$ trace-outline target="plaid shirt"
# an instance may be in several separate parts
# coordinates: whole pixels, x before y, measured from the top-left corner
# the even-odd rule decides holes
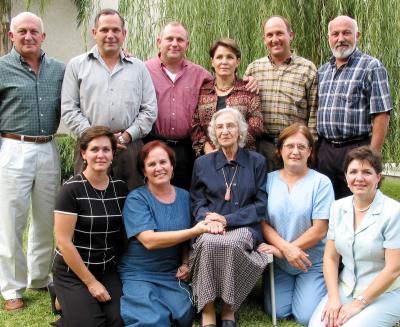
[[[51,135],[56,133],[60,120],[61,92],[61,88],[64,72],[64,64],[48,57],[42,52],[38,78],[35,73],[14,48],[13,48],[10,53],[0,58],[0,132],[34,136]]]
[[[245,75],[250,76],[254,76],[257,80],[261,96],[261,104],[264,123],[264,132],[272,137],[277,137],[284,128],[296,122],[302,123],[308,126],[314,135],[316,135],[316,113],[318,104],[317,95],[317,70],[314,64],[310,61],[293,54],[283,65],[275,65],[268,56],[255,61],[248,66]]]
[[[370,135],[372,131],[371,115],[392,110],[388,79],[386,69],[380,61],[356,49],[350,57],[347,63],[337,69],[334,56],[329,62],[320,67],[318,72],[319,76],[319,106],[317,114],[317,130],[319,135],[327,139],[334,140],[341,140],[364,135]]]

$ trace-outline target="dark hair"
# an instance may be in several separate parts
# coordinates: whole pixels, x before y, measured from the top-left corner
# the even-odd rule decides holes
[[[310,168],[313,163],[314,163],[315,159],[315,144],[314,139],[308,127],[299,123],[295,123],[282,130],[279,136],[277,143],[276,150],[273,156],[273,160],[278,167],[282,168],[284,164],[281,153],[285,140],[295,134],[300,133],[306,138],[309,144],[308,144],[311,149],[311,153],[308,159],[307,164]]]
[[[286,26],[287,30],[289,33],[292,32],[292,29],[290,24],[286,18],[280,15],[274,15],[265,19],[262,25],[263,32],[265,27],[265,26],[268,21],[273,18],[279,18],[283,21]]]
[[[158,140],[155,140],[145,144],[139,154],[138,159],[138,166],[139,170],[143,175],[144,173],[144,163],[148,156],[151,151],[156,148],[159,147],[166,151],[173,168],[175,168],[176,162],[176,156],[174,150],[172,149],[167,145],[163,142]]]
[[[117,147],[117,145],[114,134],[113,133],[108,127],[102,126],[94,126],[85,130],[82,134],[77,143],[79,152],[79,154],[82,149],[83,151],[87,150],[89,144],[93,139],[105,136],[105,137],[109,138],[113,152],[115,152]]]
[[[349,151],[346,155],[343,166],[344,171],[345,175],[347,171],[350,164],[353,160],[357,160],[363,162],[367,162],[374,170],[378,174],[382,173],[383,169],[382,156],[378,151],[367,145],[355,148]],[[378,184],[378,188],[381,185],[382,178]]]
[[[95,29],[96,27],[97,29],[100,16],[105,15],[118,15],[119,19],[120,17],[121,24],[121,28],[124,29],[125,25],[125,20],[120,13],[116,10],[108,8],[101,10],[96,16],[94,22]]]
[[[213,58],[218,47],[220,46],[225,47],[229,49],[234,53],[236,57],[240,59],[241,57],[241,52],[239,47],[235,41],[235,40],[228,38],[221,38],[217,40],[211,45],[211,46],[209,50],[209,54],[211,58]]]

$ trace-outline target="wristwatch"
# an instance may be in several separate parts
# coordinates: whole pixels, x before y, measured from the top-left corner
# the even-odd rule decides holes
[[[126,143],[126,142],[122,135],[121,134],[118,138],[118,140],[121,145],[125,145]]]
[[[364,305],[365,306],[369,305],[368,304],[368,303],[364,296],[363,295],[359,295],[356,299],[356,301],[358,301]]]

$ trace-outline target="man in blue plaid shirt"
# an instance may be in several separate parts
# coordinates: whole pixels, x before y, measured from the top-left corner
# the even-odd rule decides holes
[[[319,99],[317,115],[317,130],[319,137],[318,170],[329,177],[333,183],[336,199],[346,196],[351,194],[344,177],[342,164],[348,151],[359,146],[369,144],[375,149],[380,151],[383,145],[385,136],[387,132],[392,106],[386,69],[380,61],[358,50],[356,46],[360,33],[355,20],[347,16],[338,16],[329,23],[328,28],[329,43],[333,56],[327,63],[320,67],[318,72],[319,78]]]

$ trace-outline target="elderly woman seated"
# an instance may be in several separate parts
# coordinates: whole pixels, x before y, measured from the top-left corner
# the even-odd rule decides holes
[[[202,311],[202,326],[216,326],[215,302],[218,297],[223,301],[221,317],[223,327],[236,326],[234,314],[248,295],[268,263],[269,256],[256,251],[256,245],[262,241],[260,222],[265,216],[266,201],[265,182],[265,158],[259,154],[242,148],[246,141],[247,125],[242,115],[238,110],[231,108],[225,108],[215,113],[210,123],[208,134],[217,150],[197,159],[194,166],[191,191],[193,215],[197,221],[206,221],[212,232],[204,234],[197,238],[190,257],[190,274],[192,278],[193,293],[198,312]]]
[[[346,179],[349,189],[354,195],[335,201],[331,207],[328,233],[324,257],[324,275],[327,287],[328,293],[322,300],[312,316],[309,326],[314,327],[326,327],[345,326],[349,327],[370,326],[392,327],[400,320],[400,203],[380,193],[379,187],[382,176],[382,160],[381,155],[367,145],[350,151],[345,158],[344,169]],[[338,269],[341,258],[344,267],[339,276]]]

